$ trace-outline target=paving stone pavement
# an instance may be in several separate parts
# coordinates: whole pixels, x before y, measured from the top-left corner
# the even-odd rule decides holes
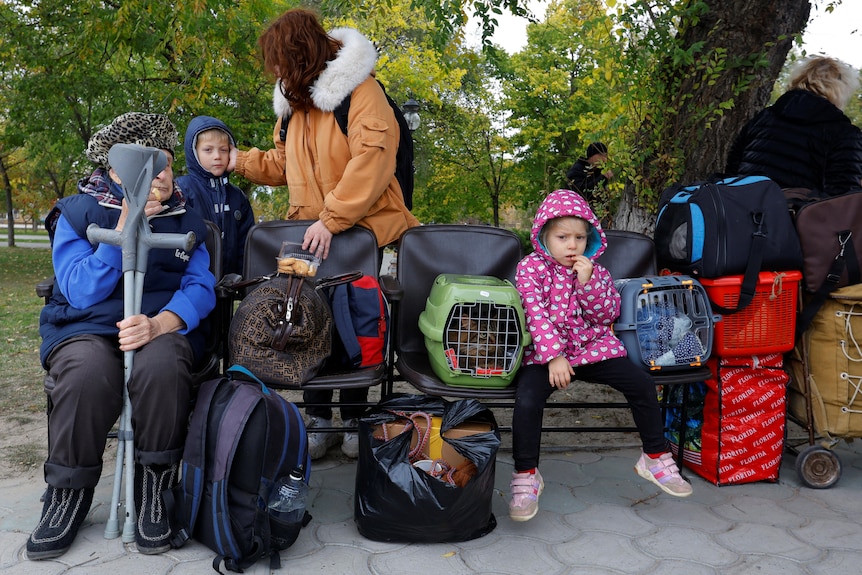
[[[313,466],[310,511],[314,518],[293,547],[283,552],[281,574],[500,574],[594,574],[777,575],[814,574],[845,575],[862,573],[862,451],[858,445],[842,443],[835,447],[843,466],[842,477],[832,489],[816,490],[802,486],[794,468],[795,456],[785,454],[778,483],[757,483],[716,487],[688,471],[695,493],[687,499],[672,498],[637,476],[632,469],[639,452],[631,448],[591,451],[565,450],[544,452],[540,466],[546,485],[537,517],[526,523],[513,523],[507,516],[508,481],[513,467],[510,452],[498,453],[493,510],[499,524],[490,534],[472,541],[443,544],[401,544],[370,541],[359,535],[353,520],[353,491],[356,463],[341,457],[337,447]],[[41,511],[39,497],[44,486],[40,471],[0,483],[0,574],[54,574],[131,575],[212,573],[213,552],[197,542],[159,556],[143,556],[119,539],[107,540],[103,538],[113,467],[100,483],[91,513],[69,552],[55,560],[32,562],[26,559],[24,544]],[[270,574],[269,563],[263,560],[245,573]]]

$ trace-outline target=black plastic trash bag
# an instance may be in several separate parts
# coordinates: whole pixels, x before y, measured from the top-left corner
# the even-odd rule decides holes
[[[354,519],[361,534],[371,540],[393,542],[420,542],[435,543],[465,541],[483,536],[496,528],[496,519],[491,511],[494,488],[496,455],[500,445],[500,435],[496,420],[490,409],[473,399],[450,402],[439,398],[416,395],[405,395],[384,400],[368,415],[359,421],[359,457],[356,478]],[[479,432],[456,439],[443,437],[443,441],[476,466],[475,474],[461,487],[447,483],[413,466],[410,461],[412,431],[399,434],[384,441],[374,437],[374,431],[383,423],[409,422],[400,412],[418,412],[441,416],[440,435],[466,422],[488,424],[491,431]]]

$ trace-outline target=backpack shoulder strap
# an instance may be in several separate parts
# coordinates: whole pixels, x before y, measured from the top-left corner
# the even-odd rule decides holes
[[[212,463],[212,508],[205,511],[211,514],[210,520],[218,533],[219,553],[231,557],[240,557],[240,550],[231,526],[228,505],[228,484],[230,472],[242,432],[253,410],[261,400],[261,396],[253,391],[255,384],[228,380],[235,388],[235,393],[224,410],[222,419],[219,423]]]
[[[190,422],[183,455],[181,484],[178,493],[181,503],[175,506],[175,518],[178,524],[177,532],[171,544],[175,547],[180,547],[190,538],[194,531],[200,509],[205,479],[204,474],[208,422],[211,404],[218,388],[227,383],[226,377],[205,383],[201,386]]]
[[[346,136],[348,129],[348,117],[352,93],[346,96],[333,111],[336,120],[343,134]]]
[[[336,107],[333,111],[336,120],[342,132],[345,136],[347,135],[348,117],[351,98],[351,94],[348,94]],[[284,115],[281,119],[281,123],[279,131],[279,137],[281,142],[285,142],[288,125],[292,115]]]
[[[301,465],[306,472],[306,481],[309,475],[311,463],[308,450],[306,432],[299,409],[291,402],[264,386],[264,395],[263,400],[266,406],[269,425],[268,439],[275,442],[267,448],[271,455],[265,459],[262,472],[265,479],[274,483],[280,478],[281,472],[289,471]]]

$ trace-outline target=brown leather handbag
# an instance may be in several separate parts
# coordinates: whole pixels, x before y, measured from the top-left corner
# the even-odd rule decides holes
[[[265,383],[274,387],[299,388],[315,376],[331,353],[333,320],[330,308],[321,288],[328,284],[326,279],[316,282],[308,278],[280,274],[265,279],[241,301],[231,321],[229,332],[229,345],[230,361],[248,369]]]

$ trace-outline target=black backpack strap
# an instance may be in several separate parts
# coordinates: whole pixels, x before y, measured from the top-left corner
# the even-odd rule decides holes
[[[205,383],[201,386],[190,422],[183,455],[181,482],[171,498],[173,510],[169,512],[176,526],[170,545],[178,549],[193,535],[201,504],[204,482],[205,453],[207,437],[207,425],[212,401],[218,388],[227,383],[225,377]]]
[[[226,566],[230,558],[240,558],[240,550],[232,530],[228,502],[228,487],[229,477],[242,431],[254,409],[261,400],[261,396],[251,393],[236,393],[225,408],[223,417],[219,425],[217,437],[215,439],[215,450],[213,459],[212,480],[213,495],[212,500],[212,508],[203,512],[210,512],[212,525],[221,536],[216,539],[220,542],[218,552],[225,556]],[[250,384],[244,382],[229,380],[232,386],[245,386]]]
[[[348,116],[351,98],[351,94],[348,94],[333,111],[336,120],[342,132],[346,136],[347,134]],[[288,125],[292,114],[282,116],[279,132],[279,137],[281,142],[285,142]]]
[[[264,462],[262,472],[264,477],[274,483],[280,478],[275,476],[282,470],[292,470],[301,466],[306,472],[306,481],[310,472],[311,462],[309,456],[306,430],[299,410],[295,404],[288,401],[261,383],[262,399],[266,407],[268,422],[268,438],[274,442],[279,438],[286,438],[278,457],[267,458]],[[290,459],[293,454],[296,460]]]
[[[352,92],[345,97],[333,111],[336,120],[343,134],[347,137],[348,127],[348,118]]]
[[[755,295],[764,253],[766,246],[766,236],[763,230],[764,216],[763,212],[756,212],[751,215],[756,228],[752,235],[752,241],[747,265],[745,270],[738,300],[735,308],[726,308],[711,302],[712,309],[722,314],[727,315],[741,311],[750,304]]]
[[[860,283],[860,268],[859,263],[852,240],[852,230],[843,230],[837,233],[840,248],[839,252],[835,257],[826,276],[818,289],[803,307],[797,319],[796,332],[796,340],[800,338],[808,328],[819,310],[825,302],[828,296],[837,286],[846,267],[848,273],[849,285],[854,285]]]
[[[286,135],[287,129],[291,115],[285,114],[281,119],[279,134],[279,138],[282,143],[286,141]]]

